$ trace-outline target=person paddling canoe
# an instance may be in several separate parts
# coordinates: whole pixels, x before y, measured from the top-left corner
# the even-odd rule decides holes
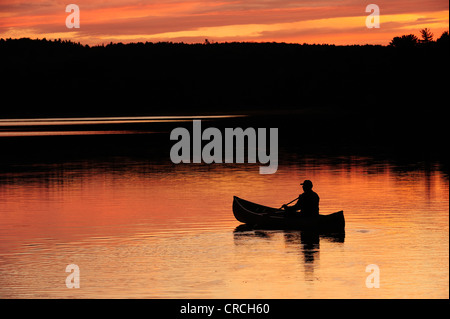
[[[301,217],[314,217],[319,215],[319,201],[320,199],[317,193],[312,190],[313,186],[312,182],[310,180],[306,180],[301,184],[304,192],[298,196],[298,200],[294,198],[294,202],[296,200],[298,201],[292,206],[288,206],[288,204],[284,204],[282,207],[288,214],[292,214],[300,211]]]

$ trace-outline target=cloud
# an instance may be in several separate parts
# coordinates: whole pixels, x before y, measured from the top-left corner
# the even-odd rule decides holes
[[[273,41],[298,37],[299,41],[317,36],[335,32],[353,34],[360,38],[352,41],[362,41],[365,33],[358,33],[359,27],[347,24],[357,18],[363,30],[366,15],[365,6],[373,1],[364,0],[251,0],[211,0],[206,2],[199,0],[163,0],[148,2],[136,0],[84,0],[74,1],[79,5],[81,13],[81,27],[76,33],[65,27],[65,19],[67,15],[65,11],[66,2],[58,0],[19,1],[5,0],[0,5],[0,37],[8,37],[19,34],[35,38],[51,35],[74,36],[90,44],[107,39],[115,39],[125,42],[148,38],[162,39],[165,35],[168,40],[177,39],[197,39],[216,34],[215,38],[223,41],[241,39],[267,39]],[[446,22],[448,26],[448,2],[441,0],[380,0],[376,2],[381,9],[382,29],[378,34],[385,33],[388,37],[388,32],[400,31],[417,25],[430,24],[441,27],[441,15],[437,19],[436,12],[447,12]],[[415,18],[399,24],[386,24],[386,18],[411,14]]]

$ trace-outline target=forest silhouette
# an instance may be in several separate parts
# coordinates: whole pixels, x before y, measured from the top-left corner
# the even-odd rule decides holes
[[[204,43],[194,44],[164,42],[154,43],[110,43],[106,45],[90,46],[65,40],[0,39],[1,73],[5,80],[2,88],[3,102],[0,111],[0,117],[143,115],[162,114],[257,112],[284,110],[288,112],[320,107],[327,109],[360,113],[369,116],[403,115],[420,109],[430,113],[437,112],[447,89],[446,72],[448,65],[449,40],[447,31],[435,41],[429,29],[423,41],[412,35],[395,37],[389,45],[352,45],[348,46],[274,43],[213,43],[206,39]]]
[[[89,46],[65,40],[0,39],[0,68],[3,79],[0,118],[169,115],[230,114],[251,114],[252,127],[279,127],[281,147],[298,147],[300,152],[318,148],[326,154],[348,148],[362,154],[376,152],[382,158],[388,154],[398,154],[413,161],[434,156],[449,158],[446,149],[447,123],[445,110],[448,88],[447,78],[449,45],[448,31],[434,41],[434,35],[427,28],[425,39],[410,35],[394,37],[389,45],[350,45],[346,46],[274,43],[215,43],[209,40],[196,44],[162,42],[158,43],[113,43],[97,46]],[[149,151],[153,154],[169,154],[160,150],[169,145],[165,135],[151,151],[146,135],[132,135],[79,138],[55,137],[51,139],[17,138],[4,138],[0,140],[3,162],[12,163],[26,159],[33,161],[39,153],[48,160],[71,154],[117,154],[116,149]],[[49,130],[49,127],[15,128],[9,126],[0,130]],[[240,123],[237,118],[227,125],[246,127],[245,117]],[[141,126],[145,130],[154,130],[154,122],[151,126]],[[67,130],[67,127],[52,127],[52,130]],[[105,128],[88,125],[91,130]],[[113,129],[128,128],[122,125]],[[72,126],[70,130],[83,128]]]

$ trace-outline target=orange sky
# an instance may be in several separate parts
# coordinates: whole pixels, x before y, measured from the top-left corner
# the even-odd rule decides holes
[[[223,42],[228,41],[266,41],[306,43],[359,44],[387,44],[395,36],[412,33],[419,35],[419,29],[429,27],[437,38],[443,31],[448,30],[449,5],[447,0],[381,0],[377,1],[345,0],[161,0],[72,0],[80,7],[80,29],[68,29],[65,25],[66,16],[70,14],[65,12],[66,3],[59,0],[0,0],[0,38],[18,38],[23,37],[52,39],[57,38],[67,39],[91,45],[113,42],[166,41],[203,42],[206,37],[211,41]],[[368,29],[365,24],[366,16],[365,7],[371,3],[376,3],[380,8],[380,29]]]

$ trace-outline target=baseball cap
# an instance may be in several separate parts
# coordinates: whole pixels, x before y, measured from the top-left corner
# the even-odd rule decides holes
[[[299,185],[303,185],[312,187],[313,185],[311,181],[309,180],[304,180],[304,182]]]

